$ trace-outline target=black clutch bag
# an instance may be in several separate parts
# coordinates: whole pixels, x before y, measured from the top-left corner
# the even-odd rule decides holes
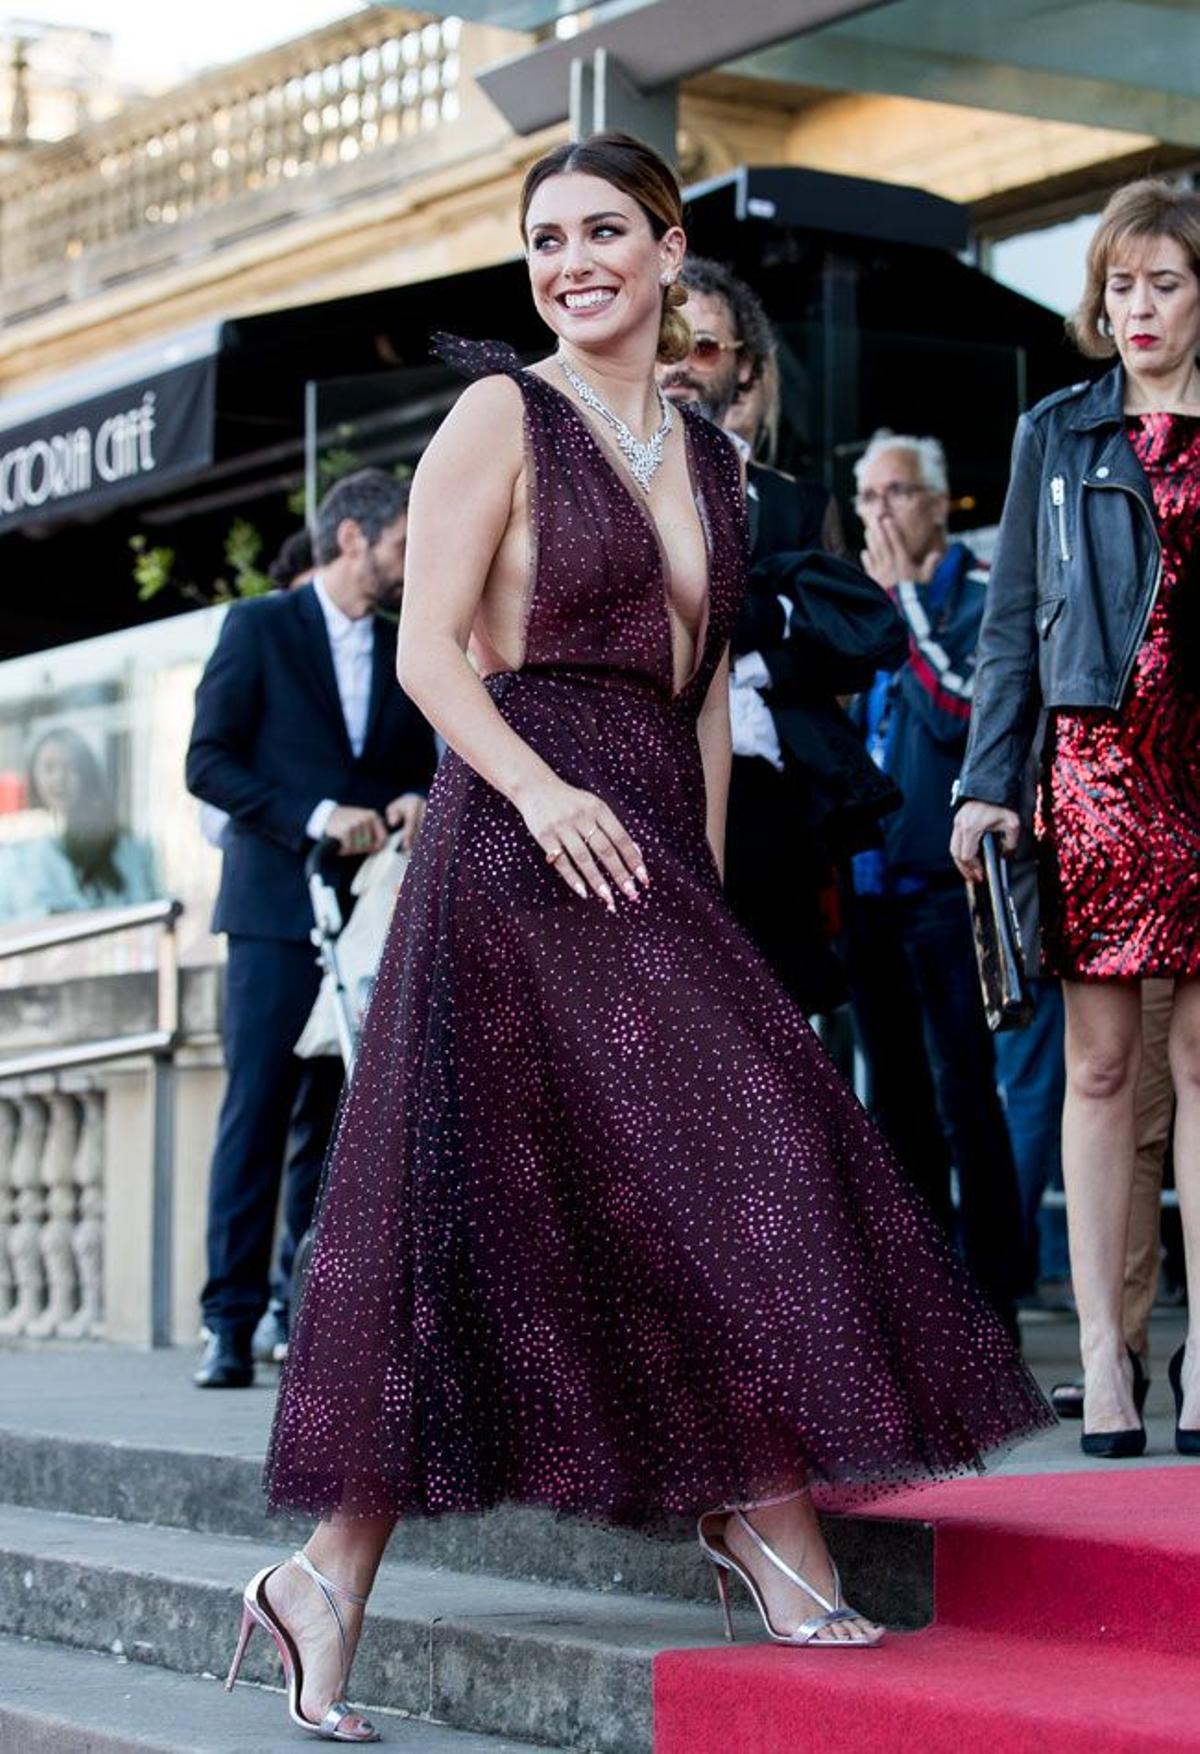
[[[1034,1006],[1026,982],[1018,918],[1009,885],[1007,867],[993,832],[983,835],[979,852],[985,874],[981,883],[968,882],[967,888],[981,988],[987,1023],[993,1033],[1024,1027],[1030,1020]]]

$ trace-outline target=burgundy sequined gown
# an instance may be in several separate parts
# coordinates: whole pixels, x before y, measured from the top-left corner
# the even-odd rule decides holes
[[[650,1529],[721,1503],[754,1501],[813,1480],[851,1491],[974,1468],[983,1452],[1048,1421],[1037,1388],[807,1024],[728,913],[707,843],[697,713],[732,627],[742,587],[744,536],[738,466],[726,437],[689,413],[685,437],[710,557],[710,603],[695,674],[676,696],[662,554],[644,502],[565,395],[521,368],[509,350],[443,342],[442,353],[470,372],[509,371],[523,395],[534,543],[523,666],[486,683],[501,714],[564,779],[604,796],[643,850],[653,886],[615,916],[568,891],[507,801],[452,753],[443,760],[399,903],[330,1158],[314,1254],[284,1376],[266,1475],[271,1503],[318,1512],[429,1514],[517,1502]]]
[[[1200,626],[1200,418],[1169,412],[1130,417],[1126,431],[1151,488],[1162,551],[1161,583],[1121,711],[1059,711],[1053,716],[1046,750],[1039,814],[1044,960],[1050,972],[1080,980],[1200,976],[1200,651],[1193,649]]]

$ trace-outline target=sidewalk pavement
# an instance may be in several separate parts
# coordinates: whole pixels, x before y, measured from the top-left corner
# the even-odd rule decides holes
[[[265,1453],[279,1373],[275,1367],[259,1365],[254,1389],[200,1392],[190,1380],[197,1355],[185,1347],[153,1352],[94,1344],[17,1343],[0,1347],[0,1423],[11,1430],[256,1459]],[[1167,1361],[1186,1333],[1186,1315],[1178,1310],[1157,1311],[1151,1327],[1152,1381],[1147,1407],[1148,1444],[1146,1457],[1128,1467],[1183,1462],[1173,1448],[1173,1409],[1166,1379]],[[1072,1316],[1034,1316],[1021,1320],[1025,1356],[1044,1389],[1078,1375],[1077,1326]],[[1079,1422],[1067,1422],[1010,1450],[995,1466],[1005,1474],[1067,1471],[1094,1466],[1079,1454]]]

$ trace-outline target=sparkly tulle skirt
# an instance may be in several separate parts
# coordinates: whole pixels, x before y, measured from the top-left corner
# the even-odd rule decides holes
[[[835,1501],[978,1467],[984,1453],[1051,1421],[1046,1406],[1005,1333],[808,1026],[728,913],[705,837],[704,786],[693,714],[636,677],[527,669],[488,682],[502,716],[565,779],[606,796],[644,852],[652,887],[616,913],[573,895],[551,869],[514,808],[451,753],[443,762],[397,911],[327,1169],[315,1250],[285,1372],[266,1474],[270,1502],[318,1513],[426,1515],[516,1502],[653,1530],[717,1504],[755,1501],[821,1482]]]

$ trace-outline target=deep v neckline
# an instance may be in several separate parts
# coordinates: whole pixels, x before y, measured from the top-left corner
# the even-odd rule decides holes
[[[671,700],[677,701],[687,694],[701,672],[707,648],[712,598],[713,551],[709,516],[697,469],[687,409],[680,409],[686,468],[705,550],[705,582],[698,630],[694,639],[694,661],[683,683],[675,688],[674,624],[685,625],[675,610],[672,589],[673,572],[661,531],[646,495],[635,481],[626,477],[575,400],[543,376],[522,365],[521,370],[563,401],[623,495],[632,503],[656,547],[660,560],[661,600],[667,626],[671,676]]]

